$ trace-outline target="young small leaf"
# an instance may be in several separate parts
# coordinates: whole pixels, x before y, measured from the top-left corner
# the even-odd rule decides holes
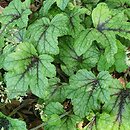
[[[43,4],[43,8],[42,9],[45,15],[46,14],[47,14],[52,5],[56,2],[57,6],[62,10],[64,10],[66,7],[69,1],[70,0],[45,0]]]
[[[70,0],[56,0],[57,6],[62,10],[64,10],[66,7],[69,1]]]
[[[49,119],[47,123],[47,125],[45,125],[45,129],[48,130],[76,130],[76,123],[78,123],[81,119],[77,116],[71,113],[67,112],[64,111],[66,110],[64,110],[62,105],[58,102],[52,102],[46,106],[45,113]],[[61,123],[58,123],[59,122]]]

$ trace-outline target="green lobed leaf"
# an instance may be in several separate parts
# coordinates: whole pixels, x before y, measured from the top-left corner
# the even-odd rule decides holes
[[[6,27],[11,26],[11,27],[16,25],[21,28],[26,27],[28,23],[28,17],[31,13],[30,9],[29,8],[30,4],[30,0],[26,0],[26,1],[22,3],[20,0],[13,0],[3,11],[0,17],[0,22],[2,23],[3,27],[1,31],[1,34],[5,29]]]
[[[19,95],[25,95],[29,87],[33,93],[41,98],[45,98],[43,97],[46,96],[46,89],[48,86],[48,81],[47,77],[54,77],[56,72],[55,71],[55,67],[51,63],[53,60],[54,59],[50,56],[46,54],[38,55],[38,53],[36,49],[34,48],[33,44],[29,43],[23,43],[19,44],[14,52],[8,55],[5,60],[4,66],[7,71],[8,69],[8,73],[5,76],[5,78],[7,86],[8,93],[7,93],[9,98],[13,98]]]
[[[36,48],[38,49],[39,53],[46,53],[53,54],[57,54],[59,53],[58,42],[57,38],[60,36],[62,36],[66,34],[67,34],[67,24],[68,20],[67,16],[66,16],[62,14],[59,14],[55,16],[51,21],[47,18],[44,17],[40,19],[35,21],[32,25],[29,26],[28,32],[29,34],[27,35],[30,35],[31,39],[36,41]]]
[[[103,71],[98,74],[98,76],[96,76],[90,71],[88,71],[84,69],[77,71],[76,75],[72,75],[70,78],[70,87],[69,85],[66,89],[68,95],[69,96],[67,97],[72,99],[72,103],[74,108],[74,112],[75,114],[81,116],[79,117],[84,117],[89,114],[90,111],[95,108],[96,109],[99,105],[99,103],[108,102],[110,98],[110,94],[109,87],[112,79],[110,75],[107,71]]]
[[[65,37],[67,38],[63,38],[59,40],[60,56],[61,62],[62,60],[64,64],[62,66],[63,71],[68,75],[72,75],[72,74],[80,69],[84,68],[88,70],[89,70],[94,67],[95,67],[98,61],[99,57],[99,52],[98,47],[97,49],[95,45],[94,45],[89,48],[83,55],[79,56],[77,54],[75,51],[74,46],[73,48],[74,44],[74,39],[70,37]]]

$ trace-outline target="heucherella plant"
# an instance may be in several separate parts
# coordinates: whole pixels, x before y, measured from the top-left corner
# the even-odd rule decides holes
[[[0,15],[0,79],[4,87],[6,88],[4,92],[6,98],[11,101],[21,96],[26,96],[30,93],[34,95],[38,98],[38,103],[44,104],[44,108],[38,110],[41,120],[43,123],[31,130],[34,130],[42,127],[46,130],[105,130],[129,130],[130,125],[129,121],[130,115],[130,53],[130,1],[128,0],[57,0],[12,0],[2,11]],[[26,122],[11,118],[5,113],[0,113],[0,128],[7,130],[25,130],[29,128],[26,124]],[[1,88],[0,93],[2,93]]]

